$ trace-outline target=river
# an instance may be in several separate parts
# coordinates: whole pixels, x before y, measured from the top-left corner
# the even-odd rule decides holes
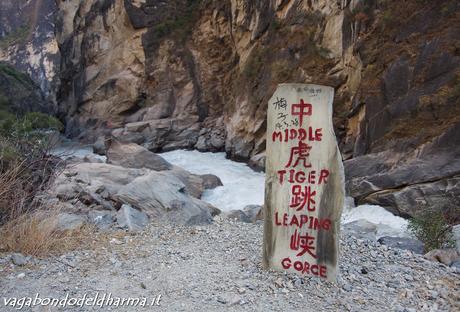
[[[264,182],[265,176],[263,172],[257,172],[253,170],[245,163],[237,162],[227,159],[225,153],[214,153],[185,150],[177,150],[159,154],[172,164],[183,168],[195,174],[213,174],[219,177],[224,185],[211,190],[207,190],[203,193],[202,200],[206,201],[225,212],[237,209],[242,209],[247,205],[263,205],[264,199]],[[345,207],[342,216],[342,224],[346,224],[360,219],[364,219],[377,225],[377,237],[386,236],[410,236],[407,231],[407,220],[394,215],[383,208],[379,206],[371,205],[361,205],[356,207]],[[105,162],[106,157],[93,154],[91,147],[77,145],[73,143],[65,143],[52,152],[54,154],[66,158],[74,156],[82,158],[91,155],[100,159]]]

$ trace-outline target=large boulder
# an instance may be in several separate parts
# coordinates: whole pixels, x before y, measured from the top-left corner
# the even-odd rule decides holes
[[[409,153],[400,153],[389,151],[371,154],[345,161],[346,185],[348,194],[357,199],[358,204],[370,203],[382,206],[396,214],[414,216],[416,212],[431,209],[439,210],[453,215],[454,219],[459,217],[457,201],[460,196],[460,163],[456,160],[460,158],[460,124],[457,124],[438,137]]]
[[[133,143],[122,143],[118,141],[113,141],[107,151],[107,161],[108,163],[124,167],[133,168],[145,168],[157,171],[168,170],[173,167],[170,163],[165,160],[160,156],[156,154],[151,152],[143,147],[137,144]]]
[[[442,263],[448,266],[449,266],[453,263],[460,260],[460,253],[454,248],[448,248],[444,249],[438,249],[432,250],[423,256],[427,259],[433,261]]]
[[[87,221],[85,217],[78,215],[70,213],[59,213],[57,217],[57,222],[56,227],[58,230],[65,231],[77,230],[81,228],[86,222]]]
[[[149,223],[149,219],[146,213],[135,209],[129,205],[123,204],[117,214],[117,222],[120,227],[128,230],[133,232],[140,231]]]
[[[380,244],[395,248],[407,250],[409,250],[415,253],[419,254],[423,254],[424,252],[424,246],[423,242],[419,241],[420,240],[410,238],[402,237],[394,237],[386,236],[378,239],[378,241]]]
[[[365,240],[376,241],[377,237],[377,225],[368,221],[364,219],[360,219],[343,225],[343,231],[346,235],[350,235],[355,237],[359,239]]]
[[[240,210],[232,210],[225,214],[225,216],[229,219],[230,219],[241,222],[247,223],[251,223],[252,221],[250,218],[244,211]]]
[[[210,223],[212,219],[210,210],[208,209],[208,205],[200,200],[194,198],[187,194],[185,184],[173,174],[169,171],[157,172],[152,172],[137,178],[121,188],[117,193],[115,197],[118,201],[128,204],[145,212],[155,221],[168,221],[181,224],[195,224]]]
[[[133,208],[143,212],[156,221],[180,224],[195,224],[208,223],[212,221],[211,213],[216,214],[216,209],[209,204],[195,198],[187,191],[187,187],[176,174],[175,170],[157,171],[145,169],[126,168],[104,163],[80,163],[69,166],[55,181],[55,187],[51,194],[64,201],[70,200],[85,204],[89,211],[94,204],[110,210],[123,209],[117,216],[118,221],[123,216],[135,214],[127,214],[123,205],[129,205]],[[129,229],[129,221],[124,221],[123,225]],[[67,196],[62,196],[68,191]]]
[[[263,206],[259,205],[248,205],[243,208],[243,211],[248,217],[251,221],[251,222],[255,222],[259,220],[263,220]]]
[[[202,176],[193,174],[179,167],[174,166],[165,160],[160,156],[139,145],[132,143],[124,143],[117,141],[113,141],[107,151],[107,162],[113,164],[130,168],[145,168],[157,171],[161,171],[168,170],[173,175],[177,177],[185,186],[188,193],[196,198],[200,198],[205,189],[210,189],[223,184],[217,176],[207,174]]]

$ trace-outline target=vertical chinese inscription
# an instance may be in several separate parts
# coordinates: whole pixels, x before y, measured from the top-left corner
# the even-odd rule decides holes
[[[332,105],[334,93],[333,88],[316,85],[293,84],[280,84],[269,102],[267,117],[267,149],[263,261],[264,267],[293,272],[303,275],[311,275],[335,281],[337,272],[338,246],[340,218],[344,197],[344,176],[340,153],[338,149],[332,123]]]

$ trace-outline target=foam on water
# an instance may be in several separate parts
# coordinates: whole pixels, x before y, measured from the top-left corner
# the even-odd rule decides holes
[[[252,204],[262,205],[264,201],[264,182],[265,177],[264,173],[255,172],[245,164],[232,161],[226,158],[224,153],[204,153],[196,151],[176,150],[177,151],[167,152],[161,154],[166,160],[195,174],[205,174],[209,173],[218,176],[222,181],[224,185],[213,190],[208,190],[203,194],[202,199],[225,211],[244,208],[244,206]],[[395,216],[380,206],[372,205],[362,205],[354,208],[344,209],[342,216],[342,224],[346,224],[360,219],[364,219],[377,225],[377,237],[386,236],[410,236],[407,232],[407,221],[401,217]]]
[[[160,155],[171,163],[196,174],[213,174],[219,177],[224,185],[211,190],[205,191],[201,199],[206,201],[224,211],[228,211],[236,209],[242,209],[246,206],[251,204],[262,205],[264,201],[264,181],[265,177],[264,173],[255,172],[249,166],[244,163],[235,162],[227,159],[225,153],[205,153],[194,151],[178,150],[164,153]]]
[[[223,211],[228,211],[236,209],[243,209],[245,206],[253,204],[258,205],[263,205],[264,201],[264,191],[265,177],[264,173],[253,171],[249,166],[244,163],[235,162],[227,159],[225,153],[206,153],[195,151],[179,150],[163,153],[160,155],[171,163],[196,174],[213,174],[219,177],[224,185],[211,190],[207,190],[203,193],[202,200],[210,203]],[[379,206],[371,205],[362,205],[357,207],[344,209],[342,216],[342,224],[346,224],[360,219],[364,219],[377,225],[377,237],[386,236],[410,236],[407,231],[407,220],[394,215],[383,208]],[[94,154],[91,146],[83,146],[79,144],[70,142],[65,142],[51,153],[62,158],[93,156],[98,158],[105,162],[107,157]]]
[[[346,224],[360,219],[364,219],[377,225],[377,238],[384,236],[394,236],[411,237],[407,229],[408,221],[398,216],[396,216],[382,207],[375,205],[369,205],[365,204],[352,208],[344,209],[342,216],[342,224]]]

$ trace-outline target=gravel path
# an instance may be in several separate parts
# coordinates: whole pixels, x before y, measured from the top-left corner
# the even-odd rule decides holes
[[[35,264],[31,264],[21,267],[12,265],[7,256],[0,260],[0,297],[14,297],[34,296],[38,292],[41,297],[64,298],[67,293],[71,297],[93,296],[97,293],[111,293],[113,297],[146,297],[148,304],[161,293],[160,306],[140,307],[105,307],[101,310],[134,311],[220,311],[224,310],[235,311],[460,311],[460,272],[437,263],[430,262],[410,252],[390,248],[344,235],[341,242],[340,276],[336,285],[311,278],[301,278],[294,275],[261,270],[262,224],[248,224],[219,219],[212,225],[199,227],[161,226],[151,225],[142,233],[134,235],[121,233],[110,234],[118,238],[109,238],[110,243],[99,242],[93,250],[75,252],[50,260],[35,260]],[[62,309],[41,307],[32,311],[83,311],[100,310],[100,307],[71,308]],[[10,311],[14,310],[5,306],[1,298],[0,311]]]

